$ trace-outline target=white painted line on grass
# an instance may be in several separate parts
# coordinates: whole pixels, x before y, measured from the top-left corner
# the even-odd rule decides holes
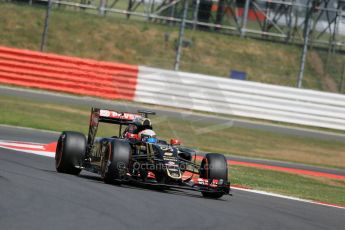
[[[331,207],[342,209],[344,209],[345,211],[345,206],[343,206],[332,204],[316,201],[305,199],[300,198],[291,196],[283,195],[270,192],[262,191],[248,188],[244,188],[233,186],[231,186],[232,191],[233,190],[238,190],[253,193],[267,196],[285,199],[292,200],[296,201],[301,202],[307,203],[314,204]]]

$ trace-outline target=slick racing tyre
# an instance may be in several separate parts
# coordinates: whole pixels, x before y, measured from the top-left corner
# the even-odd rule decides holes
[[[64,131],[60,136],[57,145],[55,157],[55,162],[56,170],[61,173],[65,173],[69,174],[78,175],[81,171],[80,167],[82,163],[85,156],[86,148],[86,137],[81,133],[69,131]]]
[[[224,155],[216,153],[209,153],[207,154],[206,154],[202,161],[200,168],[200,178],[212,180],[213,179],[221,179],[226,182],[228,181],[228,175],[227,162],[224,156]],[[202,192],[202,195],[207,198],[214,198],[216,199],[222,197],[224,193],[222,192]]]
[[[103,178],[105,183],[112,184],[120,184],[122,179],[128,171],[129,162],[130,162],[131,151],[131,147],[129,143],[123,140],[116,139],[111,142],[110,148],[111,148],[108,161],[104,170],[106,171],[102,172]]]

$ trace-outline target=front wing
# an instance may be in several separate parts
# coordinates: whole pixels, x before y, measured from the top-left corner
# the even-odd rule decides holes
[[[156,188],[169,189],[180,189],[197,191],[201,192],[220,193],[224,194],[225,195],[232,195],[230,192],[230,182],[217,179],[210,180],[208,179],[198,178],[194,178],[186,182],[182,182],[179,184],[162,184],[158,183],[154,180],[141,181],[134,178],[128,175],[129,176],[120,181],[123,182],[127,182],[138,185],[151,186]]]

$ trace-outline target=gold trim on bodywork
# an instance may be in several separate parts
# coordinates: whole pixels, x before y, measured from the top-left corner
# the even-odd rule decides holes
[[[168,168],[166,169],[167,171],[168,176],[174,179],[181,179],[182,177],[182,175],[179,169],[178,173],[180,175],[177,177],[171,175]]]

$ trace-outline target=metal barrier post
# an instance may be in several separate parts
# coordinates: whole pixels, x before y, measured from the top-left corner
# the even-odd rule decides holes
[[[40,50],[42,52],[44,52],[47,39],[48,32],[49,26],[49,22],[50,16],[52,5],[52,0],[48,0],[48,2],[46,14],[44,26],[44,29],[42,35]]]
[[[174,70],[177,71],[179,70],[180,60],[182,52],[183,39],[184,37],[185,23],[187,15],[188,9],[188,0],[184,0],[184,8],[182,20],[180,26],[178,42],[178,45],[176,53],[175,61]]]
[[[241,29],[240,36],[243,37],[245,36],[245,32],[247,24],[248,18],[248,13],[250,4],[250,0],[246,0],[243,14],[242,19],[242,24]]]
[[[193,15],[194,17],[193,30],[195,30],[197,25],[198,19],[198,14],[200,2],[200,0],[196,0],[196,3],[194,11],[194,15]]]
[[[297,82],[297,86],[298,88],[302,88],[303,82],[304,72],[306,59],[308,48],[309,37],[310,31],[310,19],[312,16],[313,12],[313,8],[309,6],[311,0],[308,0],[307,4],[305,21],[304,30],[304,43],[302,51],[301,59],[300,64],[300,69]]]
[[[105,15],[106,1],[107,0],[100,0],[99,13],[102,17],[103,16]]]

